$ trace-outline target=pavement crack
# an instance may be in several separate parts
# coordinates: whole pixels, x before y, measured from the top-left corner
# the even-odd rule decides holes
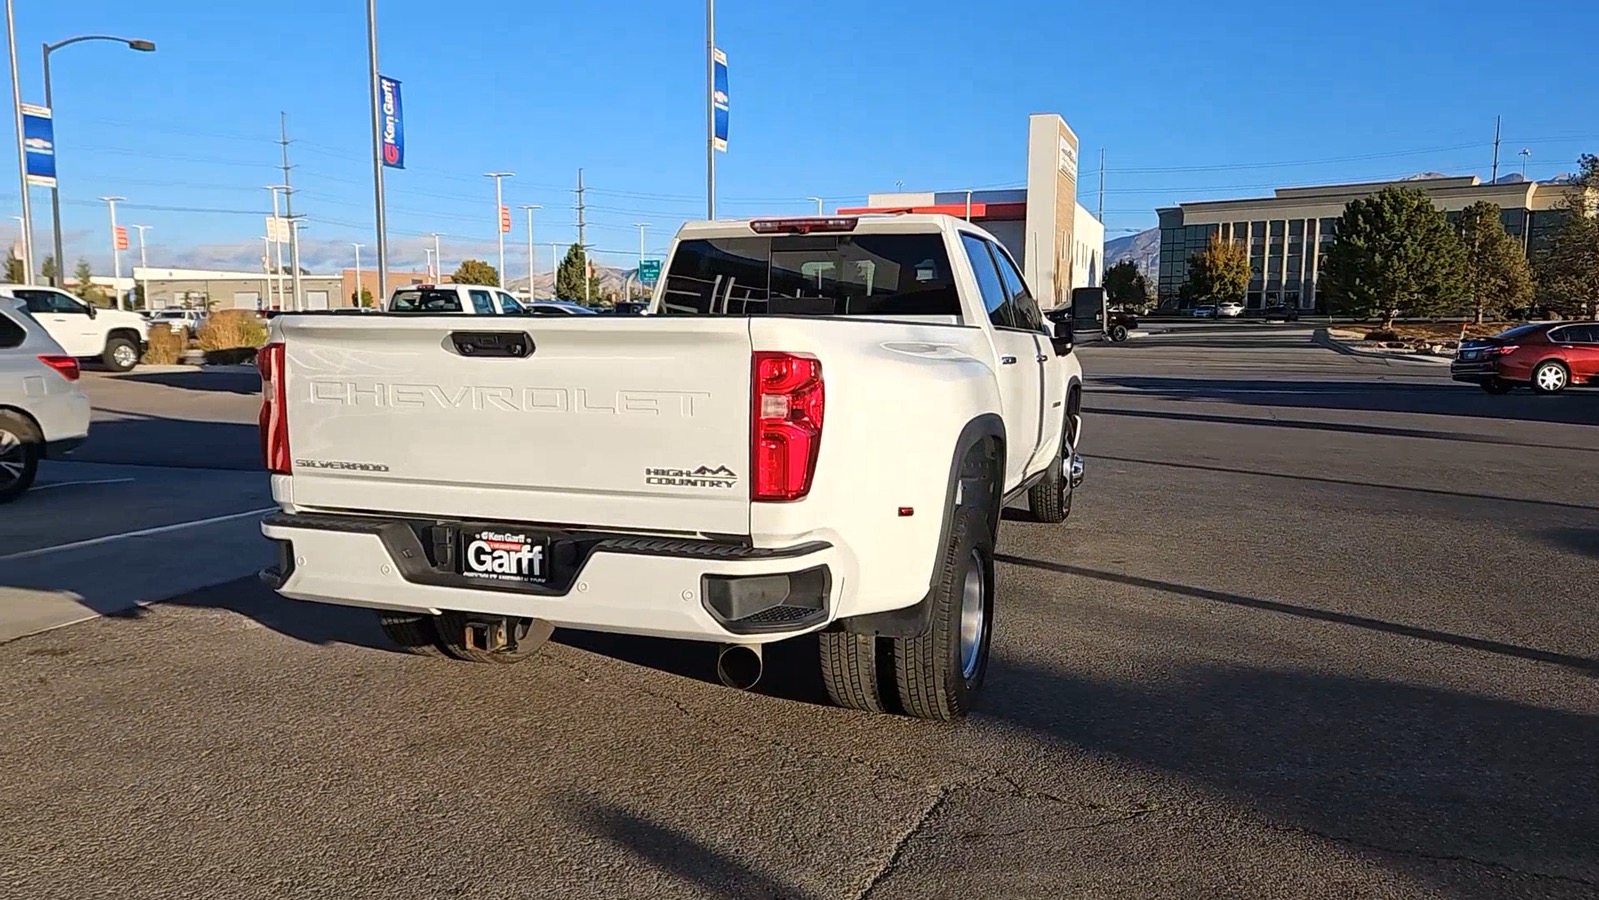
[[[867,900],[880,884],[895,871],[899,864],[903,853],[912,838],[924,828],[945,804],[960,785],[944,785],[921,813],[902,833],[895,841],[886,860],[861,891],[856,894],[855,900]]]

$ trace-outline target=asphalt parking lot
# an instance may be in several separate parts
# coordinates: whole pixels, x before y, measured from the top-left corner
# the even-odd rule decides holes
[[[1309,327],[1220,326],[1174,329],[1121,345],[1086,347],[1088,478],[1064,527],[1009,516],[1001,534],[1001,602],[985,704],[956,726],[873,716],[823,707],[809,641],[770,648],[766,681],[743,695],[715,684],[710,647],[569,633],[520,667],[470,666],[392,653],[365,613],[281,602],[251,579],[250,511],[267,496],[256,457],[249,373],[90,377],[100,419],[83,461],[51,466],[50,480],[136,480],[48,488],[15,507],[34,525],[0,524],[0,593],[95,571],[102,596],[121,571],[182,569],[197,555],[229,579],[148,607],[0,643],[0,897],[791,897],[795,898],[1086,897],[1597,897],[1599,882],[1599,392],[1495,397],[1448,381],[1446,366],[1345,356],[1312,344]],[[233,514],[240,518],[19,558],[56,542],[109,536],[106,516],[135,516],[146,530]]]

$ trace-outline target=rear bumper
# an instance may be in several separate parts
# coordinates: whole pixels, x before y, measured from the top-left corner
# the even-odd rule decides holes
[[[260,573],[263,581],[288,598],[333,604],[437,614],[445,610],[542,619],[560,627],[683,639],[756,643],[776,640],[826,627],[838,613],[844,567],[841,551],[828,543],[814,542],[787,548],[755,548],[719,542],[551,531],[553,565],[548,584],[508,586],[474,584],[460,576],[435,548],[436,528],[456,527],[447,523],[278,513],[263,519],[262,534],[279,544],[279,565]]]
[[[1482,360],[1464,361],[1457,359],[1451,363],[1451,376],[1453,380],[1479,384],[1495,380],[1503,380],[1508,381],[1517,380],[1512,373],[1506,372],[1497,360],[1480,361]],[[1527,380],[1524,373],[1520,380]]]

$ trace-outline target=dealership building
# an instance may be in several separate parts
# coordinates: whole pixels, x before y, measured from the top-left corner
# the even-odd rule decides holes
[[[1099,285],[1103,269],[1104,225],[1076,201],[1079,138],[1058,114],[1035,114],[1029,117],[1025,188],[1009,190],[960,190],[869,194],[866,206],[839,208],[836,213],[847,215],[879,213],[939,213],[967,219],[993,234],[1021,264],[1028,283],[1044,309],[1067,304],[1073,288]]]
[[[1159,267],[1155,285],[1160,306],[1178,306],[1181,287],[1186,282],[1188,259],[1203,249],[1212,237],[1243,243],[1249,248],[1251,275],[1244,305],[1251,310],[1280,303],[1308,310],[1317,309],[1317,286],[1337,221],[1350,201],[1370,196],[1391,185],[1423,190],[1452,222],[1465,207],[1483,200],[1500,206],[1505,230],[1530,252],[1539,248],[1563,219],[1567,187],[1564,183],[1509,180],[1486,184],[1474,175],[1425,177],[1394,181],[1277,188],[1272,197],[1191,202],[1157,210],[1160,230]]]
[[[292,305],[280,300],[293,294],[292,275],[273,275],[261,272],[145,267],[135,267],[133,279],[123,279],[130,286],[136,282],[146,285],[149,309],[180,307],[205,308],[208,303],[215,309],[245,309],[262,311]],[[314,311],[351,307],[357,290],[364,289],[375,295],[377,288],[377,271],[347,269],[332,275],[302,274],[299,281],[305,309]],[[388,277],[389,287],[428,281],[430,276],[424,272],[390,270]]]

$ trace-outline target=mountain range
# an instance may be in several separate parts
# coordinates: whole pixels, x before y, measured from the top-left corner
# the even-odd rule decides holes
[[[1106,242],[1104,246],[1104,267],[1107,269],[1121,261],[1132,260],[1138,267],[1141,273],[1153,284],[1155,281],[1159,263],[1159,228],[1151,228],[1140,232]]]

